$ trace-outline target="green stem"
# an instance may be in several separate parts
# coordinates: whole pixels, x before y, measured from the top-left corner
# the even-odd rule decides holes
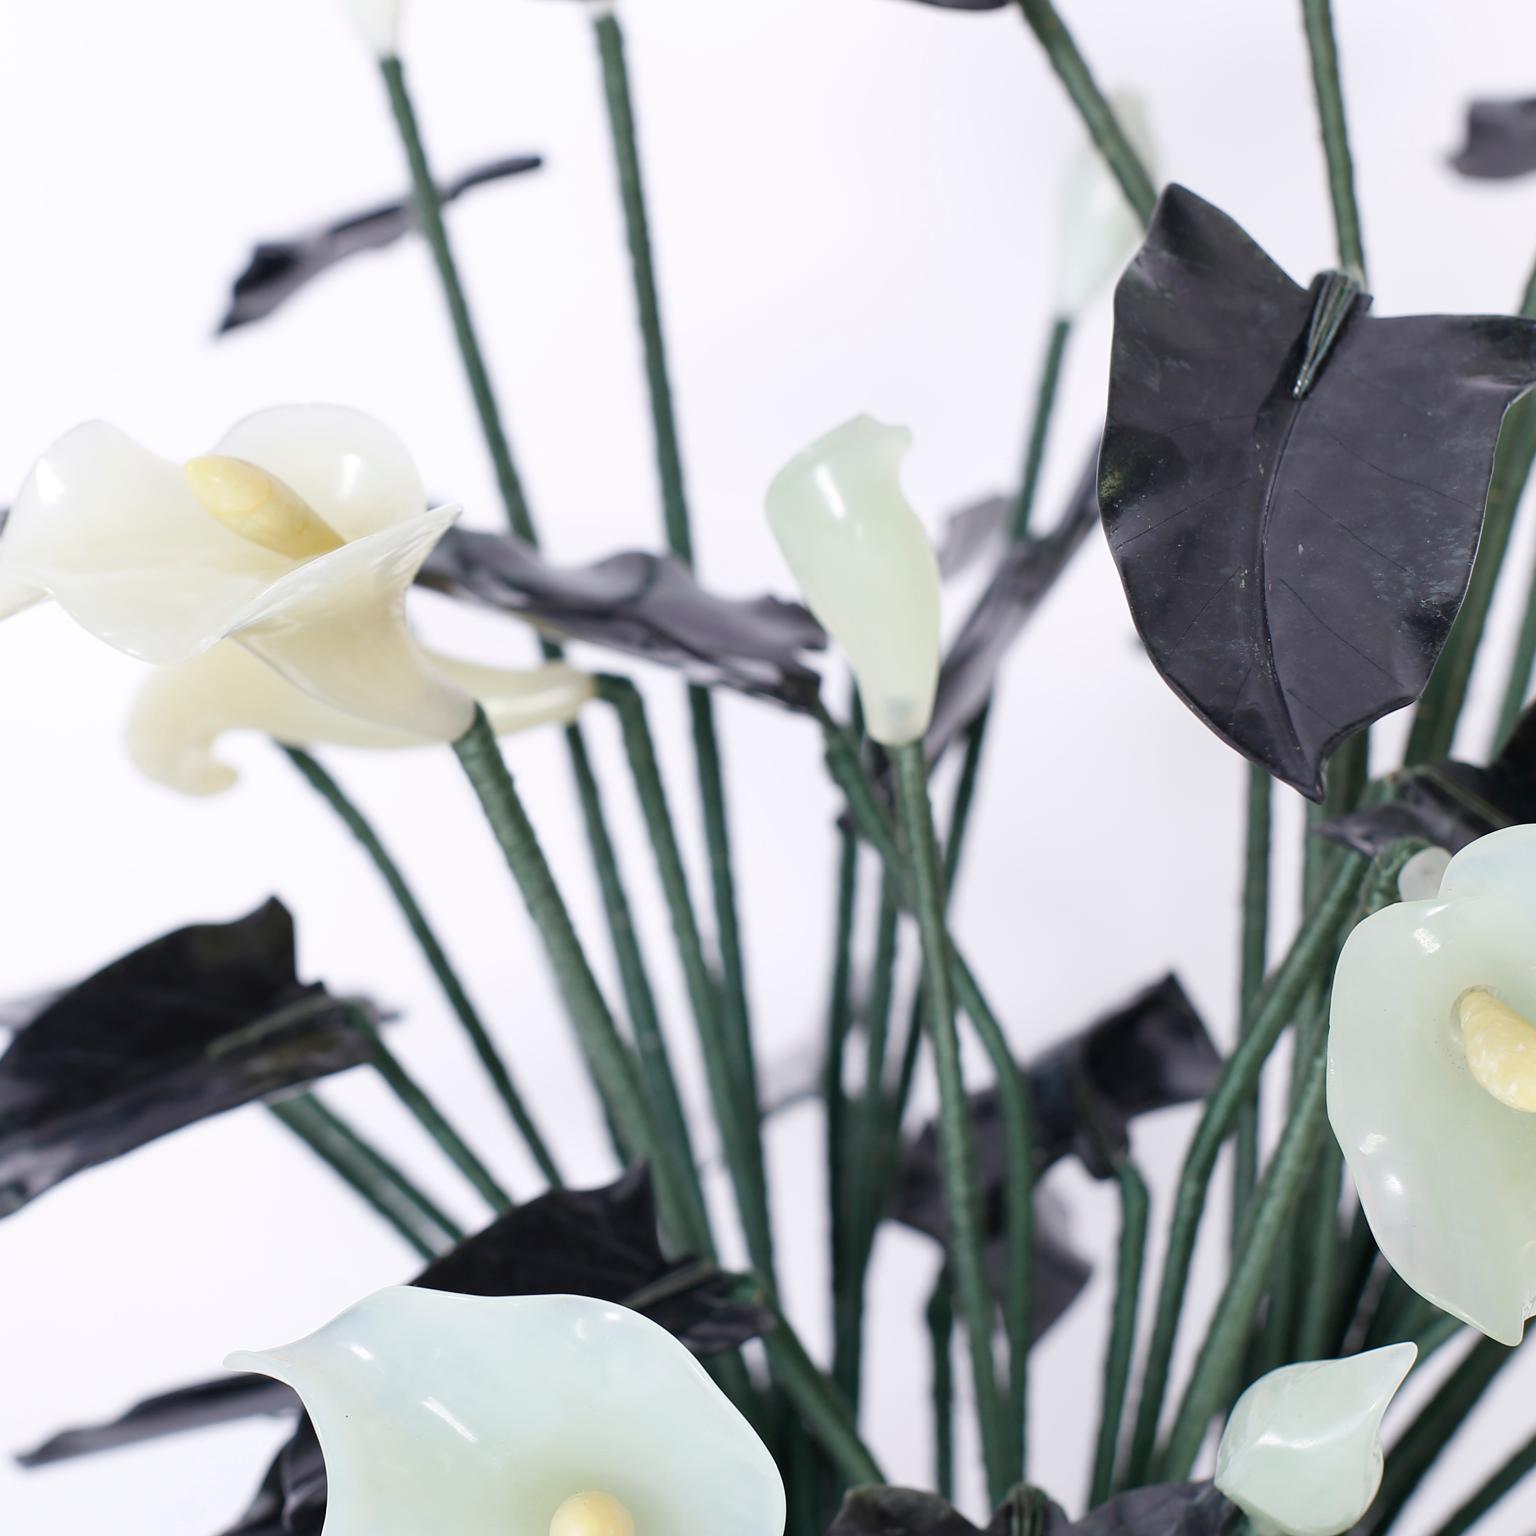
[[[714,1109],[735,1190],[750,1254],[760,1274],[772,1248],[767,1235],[767,1210],[762,1204],[743,1127],[738,1116],[729,1050],[719,1011],[719,1000],[708,965],[652,739],[641,697],[633,684],[622,678],[599,677],[599,695],[615,709],[673,929],[712,1094]]]
[[[858,877],[858,840],[852,829],[840,833],[833,963],[822,1078],[829,1219],[830,1271],[834,1313],[833,1379],[855,1409],[860,1396],[862,1284],[855,1290],[852,1278],[862,1240],[852,1200],[856,1169],[852,1160],[849,1103],[844,1081],[852,1016],[852,946]]]
[[[281,749],[307,782],[325,799],[367,853],[387,885],[476,1054],[541,1171],[552,1186],[559,1187],[562,1181],[558,1169],[503,1060],[402,872],[367,819],[330,774],[312,755],[298,748],[284,745]]]
[[[851,1408],[824,1373],[813,1363],[787,1321],[779,1316],[776,1325],[762,1337],[774,1380],[799,1415],[801,1422],[849,1481],[856,1484],[877,1484],[886,1481],[878,1464],[859,1437]]]
[[[1364,285],[1366,267],[1340,77],[1338,55],[1331,14],[1331,0],[1301,0],[1311,63],[1320,129],[1326,158],[1341,265]]]
[[[1343,1157],[1335,1141],[1325,1139],[1307,1201],[1311,1213],[1310,1234],[1305,1237],[1306,1259],[1299,1269],[1302,1310],[1292,1358],[1304,1360],[1324,1359],[1330,1352],[1335,1304],[1343,1254],[1343,1234],[1340,1210],[1340,1195],[1343,1172]]]
[[[1215,1163],[1240,1111],[1256,1091],[1266,1061],[1315,976],[1329,962],[1340,930],[1352,912],[1367,872],[1354,858],[1345,858],[1326,894],[1306,919],[1285,959],[1267,984],[1254,1011],[1252,1027],[1227,1062],[1217,1085],[1207,1101],[1185,1160],[1176,1194],[1163,1270],[1144,1369],[1138,1410],[1123,1486],[1134,1487],[1145,1480],[1150,1464],[1195,1244]]]
[[[1058,316],[1052,323],[1040,372],[1021,483],[1010,528],[1011,537],[1015,540],[1025,538],[1036,499],[1048,433],[1060,384],[1063,361],[1072,325],[1071,318]]]
[[[1050,0],[1020,0],[1021,10],[1078,111],[1090,135],[1142,224],[1149,222],[1157,199],[1156,186],[1097,84],[1085,60]]]
[[[1536,1468],[1536,1435],[1518,1450],[1472,1495],[1439,1527],[1433,1536],[1462,1536]]]
[[[398,56],[381,59],[381,71],[407,159],[412,184],[415,209],[435,262],[454,332],[508,517],[515,532],[530,543],[535,541],[530,509],[513,459],[463,285],[447,233],[440,196],[428,162],[418,122]]]
[[[1130,1376],[1149,1217],[1149,1194],[1144,1180],[1131,1161],[1121,1158],[1114,1169],[1121,1202],[1121,1226],[1118,1253],[1116,1287],[1111,1329],[1104,1367],[1102,1407],[1088,1507],[1097,1509],[1113,1492],[1114,1470]]]
[[[979,1196],[969,1105],[962,1072],[941,873],[928,799],[926,763],[920,741],[892,749],[898,808],[909,856],[915,912],[923,950],[927,1024],[939,1081],[939,1136],[948,1209],[950,1259],[955,1272],[959,1311],[965,1322],[989,1493],[995,1507],[1012,1484],[1006,1420],[992,1360],[993,1306],[986,1270],[986,1241]]]
[[[934,1488],[943,1499],[952,1500],[954,1495],[954,1378],[952,1353],[955,1322],[953,1284],[949,1269],[941,1266],[925,1310],[930,1343],[931,1379],[935,1458]]]
[[[272,1115],[301,1140],[397,1232],[420,1257],[430,1259],[461,1238],[463,1231],[399,1170],[332,1111],[310,1094],[268,1104]]]
[[[379,1029],[359,1012],[354,1015],[354,1026],[371,1040],[373,1051],[373,1064],[391,1090],[492,1208],[499,1212],[509,1209],[513,1203],[508,1194],[437,1107],[435,1103],[384,1042]]]
[[[1512,1357],[1514,1351],[1489,1339],[1479,1339],[1387,1453],[1385,1471],[1378,1496],[1366,1521],[1370,1536],[1385,1536],[1423,1479],[1498,1374]]]
[[[1213,1417],[1228,1397],[1241,1366],[1252,1322],[1269,1276],[1271,1265],[1287,1226],[1313,1170],[1325,1131],[1326,1054],[1317,1051],[1307,1071],[1303,1093],[1295,1106],[1245,1222],[1227,1286],[1209,1326],[1159,1468],[1159,1481],[1179,1482],[1187,1478]]]
[[[1269,773],[1257,765],[1249,765],[1245,860],[1241,908],[1242,923],[1239,1040],[1250,1032],[1253,1012],[1267,969],[1272,829],[1273,788]],[[1237,1123],[1233,1186],[1233,1212],[1232,1231],[1234,1242],[1257,1181],[1259,1130],[1259,1099],[1257,1091],[1240,1108]]]
[[[1515,727],[1524,708],[1533,671],[1536,667],[1536,568],[1533,569],[1528,588],[1527,599],[1500,707],[1494,741],[1496,751],[1506,744]]]
[[[961,859],[973,809],[981,757],[985,744],[990,718],[990,701],[970,724],[965,733],[965,747],[952,805],[944,851],[946,892],[953,893],[958,876]]]

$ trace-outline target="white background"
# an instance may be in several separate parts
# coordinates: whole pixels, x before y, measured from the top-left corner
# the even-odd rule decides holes
[[[1049,300],[1056,183],[1080,130],[1015,12],[963,16],[887,0],[636,0],[627,15],[701,556],[711,582],[730,593],[788,588],[759,512],[766,478],[803,441],[860,408],[914,427],[908,486],[932,525],[964,499],[1013,483]],[[334,399],[376,412],[407,436],[434,491],[491,528],[500,515],[423,247],[411,243],[326,278],[273,321],[214,344],[224,289],[251,244],[400,191],[400,155],[372,67],[325,0],[10,0],[0,11],[0,487],[76,420],[104,415],[170,456],[197,453],[246,410],[293,399]],[[1136,648],[1109,559],[1094,539],[1017,655],[998,709],[956,921],[1021,1050],[1033,1050],[1175,965],[1224,1041],[1231,1033],[1242,768],[1158,682]],[[395,1045],[522,1196],[538,1185],[370,869],[312,794],[259,739],[233,746],[245,780],[223,799],[192,804],[135,778],[118,738],[139,669],[43,610],[0,633],[0,996],[78,976],[136,942],[190,919],[232,917],[277,891],[298,914],[305,972],[402,1008]],[[471,198],[451,218],[510,424],[549,549],[574,559],[660,538],[643,391],[592,40],[582,6],[517,0],[417,0],[406,46],[425,129],[442,172],[515,149],[546,152],[547,171]],[[216,1368],[225,1350],[289,1339],[414,1266],[402,1247],[257,1109],[173,1138],[63,1187],[0,1227],[0,1446],[13,1448]],[[1536,245],[1536,183],[1472,185],[1445,169],[1466,97],[1530,90],[1536,15],[1511,3],[1342,0],[1339,22],[1370,264],[1381,312],[1508,309]],[[1067,12],[1102,79],[1148,97],[1163,170],[1221,204],[1301,278],[1334,257],[1297,5],[1178,0],[1147,6],[1079,1]],[[592,1105],[524,918],[446,751],[334,761],[408,867],[578,1182],[610,1175]],[[811,728],[754,702],[721,703],[760,1046],[770,1073],[814,1057],[828,969],[834,811]],[[25,1476],[0,1464],[0,1532],[206,1536],[242,1509],[280,1435],[259,1422]],[[1057,1498],[1080,1508],[1093,1427],[1114,1217],[1112,1194],[1065,1167],[1056,1177],[1101,1278],[1035,1357],[1033,1471]],[[927,1367],[919,1317],[935,1261],[925,1242],[893,1230],[877,1255],[866,1432],[893,1479],[927,1478]],[[790,1307],[818,1352],[826,1336],[820,1119],[802,1110],[776,1124],[771,1166]],[[611,991],[611,975],[558,735],[516,741],[509,754]],[[1529,1432],[1532,1371],[1517,1362],[1400,1529],[1422,1532]],[[1109,318],[1102,294],[1072,349],[1040,513],[1054,515],[1090,444],[1103,397]],[[594,717],[655,973],[696,1103],[701,1089],[665,925],[606,720]],[[484,1214],[393,1101],[359,1073],[333,1091],[469,1221]],[[424,627],[489,660],[527,657],[523,633],[423,604]],[[686,802],[692,775],[674,682],[649,686],[676,798]],[[1182,1112],[1141,1127],[1137,1148],[1165,1196],[1191,1123]],[[1497,647],[1461,745],[1480,751],[1503,664]],[[1510,1534],[1529,1527],[1530,1491],[1485,1528]],[[1290,864],[1300,836],[1288,794],[1280,846]],[[1193,1290],[1191,1324],[1215,1296],[1212,1266]],[[1212,1256],[1225,1244],[1220,1193],[1207,1232]],[[1522,532],[1510,567],[1523,588],[1530,542]]]

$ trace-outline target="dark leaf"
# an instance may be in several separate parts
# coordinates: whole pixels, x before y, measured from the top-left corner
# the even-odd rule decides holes
[[[1221,1059],[1201,1019],[1176,978],[1170,975],[1036,1059],[1023,1070],[1031,1091],[1035,1111],[1037,1176],[1071,1152],[1098,1178],[1111,1172],[1109,1160],[1127,1150],[1129,1122],[1139,1115],[1198,1100],[1210,1092],[1219,1076]],[[942,1241],[947,1231],[947,1211],[935,1124],[929,1124],[910,1141],[903,1153],[893,1217]],[[1001,1238],[1004,1222],[1003,1198],[1007,1167],[1004,1132],[995,1089],[972,1095],[970,1116],[989,1233]]]
[[[1236,1517],[1236,1508],[1207,1481],[1180,1485],[1161,1485],[1139,1488],[1116,1496],[1077,1522],[1070,1521],[1062,1509],[1037,1488],[1018,1487],[990,1520],[984,1536],[1218,1536]],[[982,1532],[938,1495],[902,1488],[869,1485],[850,1491],[826,1536],[983,1536]]]
[[[1100,465],[1099,496],[1104,522],[1138,629],[1164,679],[1223,739],[1305,794],[1321,799],[1324,760],[1348,735],[1420,694],[1463,597],[1479,535],[1500,424],[1507,406],[1536,379],[1536,322],[1510,317],[1419,316],[1381,319],[1335,273],[1300,289],[1224,213],[1176,185],[1162,196],[1143,247],[1117,287],[1108,417]],[[1310,388],[1297,392],[1304,360],[1312,371]]]
[[[704,1263],[668,1261],[659,1248],[654,1198],[648,1170],[637,1166],[611,1186],[589,1191],[554,1190],[508,1213],[428,1266],[413,1284],[471,1296],[579,1294],[622,1303],[654,1319],[700,1357],[735,1348],[775,1326],[773,1316],[739,1279]],[[325,1467],[317,1440],[306,1415],[270,1470],[241,1522],[223,1536],[319,1536],[325,1513]]]
[[[679,669],[696,681],[771,697],[795,709],[809,709],[817,697],[818,679],[800,655],[825,645],[825,633],[804,608],[768,596],[752,600],[724,599],[705,590],[689,570],[673,557],[628,551],[583,567],[559,569],[513,536],[453,528],[430,555],[419,579],[432,588],[522,617],[555,636],[612,648]]]
[[[937,8],[956,11],[977,12],[1001,9],[1012,2],[1009,0],[920,0],[921,3]]]
[[[360,1002],[332,997],[321,984],[303,985],[296,976],[292,918],[274,899],[240,921],[186,927],[154,941],[51,999],[19,1026],[0,1060],[0,1216],[9,1215],[59,1182],[192,1123],[369,1060],[369,1041],[351,1022]]]
[[[229,307],[219,327],[220,335],[267,317],[318,276],[339,263],[362,252],[381,250],[397,242],[416,226],[409,201],[391,202],[289,238],[258,243],[247,266],[234,281]],[[477,186],[538,169],[543,161],[537,156],[515,156],[494,161],[471,170],[439,190],[445,205]]]
[[[1466,143],[1451,159],[1452,166],[1463,175],[1483,179],[1505,179],[1519,177],[1536,170],[1536,98],[1475,100],[1468,106]]]
[[[1527,709],[1495,759],[1486,767],[1450,760],[1400,773],[1389,779],[1392,798],[1323,823],[1317,830],[1323,836],[1373,857],[1402,837],[1421,837],[1454,853],[1481,836],[1504,827],[1536,821],[1536,709]]]
[[[929,759],[935,761],[985,706],[1007,653],[1083,543],[1097,520],[1094,461],[1090,461],[1065,517],[1047,536],[1019,541],[1005,549],[996,572],[958,632],[944,660],[938,684],[933,716],[924,742]]]

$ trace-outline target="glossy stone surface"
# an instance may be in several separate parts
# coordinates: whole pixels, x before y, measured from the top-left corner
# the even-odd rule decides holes
[[[870,737],[890,747],[921,739],[931,716],[939,663],[940,592],[937,560],[923,526],[902,492],[898,470],[912,439],[909,432],[860,415],[813,443],[781,470],[768,488],[767,509],[770,526],[811,610],[843,648],[857,679]]]
[[[231,1355],[229,1368],[269,1374],[295,1387],[315,1424],[330,1480],[325,1536],[417,1536],[440,1530],[458,1536],[549,1536],[552,1521],[576,1494],[599,1494],[622,1505],[641,1536],[781,1536],[786,1517],[782,1480],[764,1445],[684,1347],[662,1328],[621,1306],[576,1296],[478,1297],[402,1287],[379,1291],[306,1339],[276,1350]]]
[[[296,557],[242,536],[203,504],[180,465],[155,455],[106,422],[88,422],[61,437],[36,463],[15,501],[0,540],[0,615],[49,595],[99,639],[158,666],[185,661],[226,638],[235,639],[329,708],[433,740],[454,740],[469,726],[473,707],[469,696],[433,671],[408,630],[404,597],[425,557],[459,513],[456,507],[429,510],[420,478],[404,446],[381,422],[341,406],[305,405],[269,409],[240,421],[215,448],[214,455],[245,462],[274,477],[344,542],[315,558]]]
[[[1379,1427],[1387,1407],[1416,1360],[1416,1345],[1402,1343],[1339,1360],[1299,1363],[1274,1370],[1250,1386],[1235,1405],[1217,1450],[1216,1487],[1248,1514],[1258,1536],[1339,1536],[1362,1517],[1374,1499],[1384,1471]]]
[[[1499,1103],[1469,1067],[1458,1004],[1469,989],[1484,988],[1525,1019],[1536,1018],[1536,825],[1504,829],[1472,842],[1450,861],[1436,897],[1387,907],[1357,926],[1344,946],[1334,981],[1329,1049],[1328,1109],[1374,1235],[1389,1264],[1420,1294],[1500,1342],[1513,1346],[1536,1307],[1536,1116]]]

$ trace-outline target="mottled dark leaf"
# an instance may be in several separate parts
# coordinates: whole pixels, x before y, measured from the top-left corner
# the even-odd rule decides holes
[[[1208,1482],[1140,1487],[1117,1496],[1075,1523],[1044,1492],[1028,1486],[1016,1489],[990,1520],[984,1536],[1219,1536],[1237,1516],[1236,1508]],[[826,1536],[983,1536],[982,1531],[937,1495],[898,1487],[866,1486],[849,1491]]]
[[[1484,767],[1453,760],[1399,772],[1388,780],[1392,798],[1323,823],[1317,830],[1324,837],[1374,858],[1401,837],[1421,837],[1454,853],[1492,830],[1536,821],[1536,709],[1527,709],[1493,762]]]
[[[183,928],[140,948],[51,999],[19,1026],[0,1060],[0,1216],[9,1215],[59,1182],[200,1120],[369,1060],[370,1042],[352,1023],[361,1002],[332,997],[321,984],[301,984],[296,976],[292,918],[274,899],[240,921]]]
[[[229,307],[219,328],[220,335],[269,316],[307,284],[337,264],[363,252],[382,250],[399,241],[416,226],[410,202],[396,201],[357,213],[291,237],[257,243],[246,269],[234,280]],[[445,205],[475,187],[538,169],[543,162],[539,156],[524,155],[500,159],[473,169],[438,190]]]
[[[1095,491],[1095,461],[1090,461],[1065,515],[1055,529],[1041,538],[1027,538],[1004,549],[996,572],[957,633],[945,657],[939,678],[933,716],[924,742],[929,759],[935,761],[985,706],[1007,653],[1095,526],[1098,509]]]
[[[1037,1176],[1071,1152],[1097,1177],[1109,1176],[1110,1158],[1127,1150],[1129,1124],[1137,1116],[1203,1098],[1215,1085],[1222,1061],[1201,1019],[1176,978],[1170,975],[1062,1042],[1022,1070],[1032,1092],[1035,1115]],[[904,1148],[893,1212],[894,1219],[943,1240],[948,1226],[936,1124],[929,1123]],[[989,1234],[1000,1239],[1004,1229],[1004,1198],[1007,1162],[1003,1125],[995,1090],[989,1089],[971,1096],[971,1121]]]
[[[1474,100],[1468,106],[1465,144],[1451,159],[1452,166],[1465,176],[1483,179],[1510,179],[1536,171],[1536,98]]]
[[[1105,525],[1138,628],[1164,680],[1227,742],[1315,800],[1322,797],[1324,760],[1350,734],[1421,693],[1463,597],[1479,535],[1499,429],[1505,410],[1536,378],[1536,323],[1521,318],[1449,316],[1373,317],[1368,300],[1326,273],[1308,291],[1293,283],[1229,217],[1176,185],[1163,193],[1143,247],[1117,287],[1108,417],[1100,465],[1099,496]],[[1296,388],[1306,359],[1321,363],[1304,392]]]
[[[516,537],[453,528],[430,555],[419,580],[431,587],[525,619],[557,637],[598,644],[679,669],[695,681],[770,697],[796,709],[809,709],[817,698],[818,678],[800,656],[825,645],[825,632],[802,606],[773,598],[727,599],[706,591],[684,565],[673,557],[626,551],[584,567],[557,568]]]

